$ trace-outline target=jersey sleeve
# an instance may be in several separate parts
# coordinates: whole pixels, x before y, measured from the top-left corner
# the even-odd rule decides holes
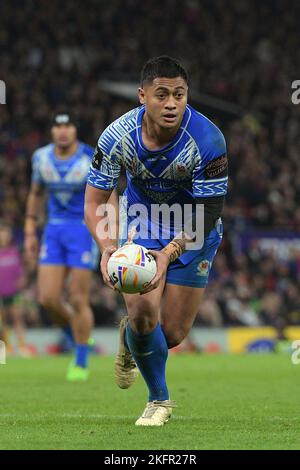
[[[214,132],[210,135],[207,136],[207,142],[200,150],[200,157],[193,171],[193,193],[194,197],[205,197],[223,196],[227,194],[228,178],[228,163],[225,140],[223,135],[219,129],[215,128]]]
[[[35,151],[32,157],[32,172],[31,179],[32,183],[35,183],[41,185],[41,186],[45,184],[44,183],[40,168],[40,160],[39,153]]]
[[[102,145],[101,136],[94,152],[94,153],[88,176],[87,183],[90,185],[99,189],[108,190],[112,190],[117,186],[118,180],[120,174],[121,166],[119,162],[118,153],[118,147],[119,146],[115,145],[110,152],[103,144]]]

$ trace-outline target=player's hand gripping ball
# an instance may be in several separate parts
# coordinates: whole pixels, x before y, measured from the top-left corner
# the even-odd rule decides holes
[[[157,269],[155,258],[144,247],[134,243],[129,243],[120,248],[111,255],[108,261],[107,269],[111,281],[116,289],[125,293],[140,293],[153,278],[155,276]]]

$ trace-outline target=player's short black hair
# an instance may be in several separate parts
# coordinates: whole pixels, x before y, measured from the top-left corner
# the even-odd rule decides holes
[[[184,67],[180,64],[178,60],[173,58],[166,55],[161,55],[163,56],[154,57],[148,60],[144,65],[142,69],[141,76],[141,87],[146,82],[152,82],[155,78],[162,77],[171,78],[182,77],[188,85],[188,75]]]
[[[78,121],[77,117],[72,111],[68,110],[65,108],[61,108],[53,114],[51,121],[51,126],[59,125],[64,124],[73,124],[77,129],[78,127]]]

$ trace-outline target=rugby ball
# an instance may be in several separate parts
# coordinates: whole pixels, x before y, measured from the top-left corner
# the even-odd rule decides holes
[[[109,276],[111,281],[117,290],[121,292],[134,294],[142,291],[147,283],[151,281],[156,274],[157,268],[155,258],[149,253],[147,249],[140,245],[133,243],[125,244],[125,245],[117,250],[110,256],[107,267]]]

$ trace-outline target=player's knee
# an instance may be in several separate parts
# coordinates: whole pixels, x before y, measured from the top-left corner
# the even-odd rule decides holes
[[[71,305],[75,311],[75,312],[79,312],[82,311],[82,310],[86,304],[86,300],[84,295],[81,292],[71,291],[69,294],[68,300]]]
[[[146,300],[137,304],[133,304],[128,310],[131,325],[134,330],[141,334],[146,334],[150,332],[155,328],[157,321],[157,312],[155,312],[154,308],[152,303]]]
[[[187,335],[187,331],[186,331],[181,328],[172,328],[168,327],[170,328],[163,328],[164,333],[167,341],[168,347],[169,349],[179,345]]]
[[[59,300],[52,296],[47,293],[43,293],[43,292],[38,295],[38,301],[39,303],[46,311],[55,313],[59,311]]]
[[[130,318],[130,323],[133,329],[140,334],[147,334],[151,332],[155,327],[156,325],[156,321],[151,318],[152,317],[138,315]]]

